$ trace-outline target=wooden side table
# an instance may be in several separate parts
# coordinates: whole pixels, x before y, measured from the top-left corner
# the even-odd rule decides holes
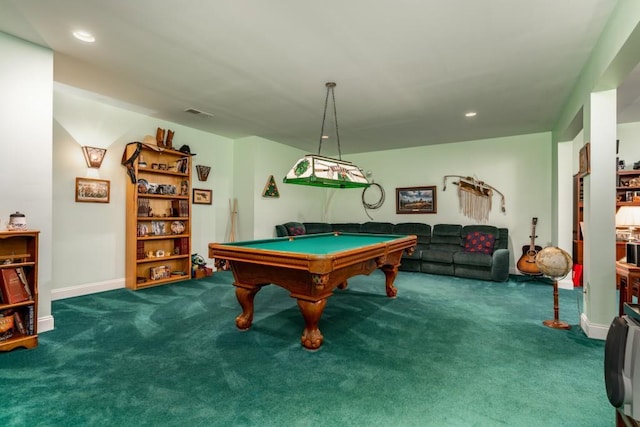
[[[632,301],[634,294],[640,301],[640,267],[633,264],[629,264],[624,262],[616,261],[616,284],[620,292],[619,305],[619,315],[624,315],[623,307],[625,302],[634,302]]]

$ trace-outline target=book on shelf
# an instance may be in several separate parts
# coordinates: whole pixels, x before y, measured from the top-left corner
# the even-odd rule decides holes
[[[16,268],[5,268],[0,270],[0,287],[2,292],[4,304],[13,304],[29,300],[31,299],[24,286],[19,276]]]
[[[172,252],[176,255],[185,255],[190,253],[189,248],[189,238],[183,237],[182,238],[178,238],[174,239],[174,252]]]
[[[27,334],[28,335],[34,335],[35,329],[35,310],[34,305],[30,305],[26,307],[26,309],[27,313],[25,321],[25,326]]]
[[[137,241],[137,258],[138,260],[143,259],[145,259],[146,255],[145,250],[144,241]]]
[[[175,200],[171,202],[171,208],[172,216],[183,217],[188,217],[189,215],[189,205],[188,200]]]
[[[28,334],[23,321],[22,317],[18,311],[17,311],[13,314],[14,318],[14,323],[15,327],[18,331],[20,334],[24,335]]]
[[[33,296],[29,285],[27,277],[24,271],[23,267],[17,267],[16,271],[21,282],[24,287],[25,290],[28,295],[29,299],[32,300]]]

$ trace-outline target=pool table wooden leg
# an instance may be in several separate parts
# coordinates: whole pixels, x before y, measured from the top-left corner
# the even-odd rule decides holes
[[[397,297],[397,289],[393,284],[398,273],[398,265],[386,265],[381,268],[385,275],[386,279],[386,293],[388,297]]]
[[[305,328],[301,338],[301,342],[304,347],[311,350],[317,350],[322,344],[323,340],[323,336],[318,327],[318,324],[323,312],[327,300],[326,298],[315,302],[312,302],[300,299],[296,299],[305,322]]]
[[[254,312],[254,297],[261,288],[260,286],[250,287],[247,288],[236,285],[236,296],[238,301],[242,308],[243,312],[236,317],[236,325],[238,329],[245,330],[250,328],[252,323]]]

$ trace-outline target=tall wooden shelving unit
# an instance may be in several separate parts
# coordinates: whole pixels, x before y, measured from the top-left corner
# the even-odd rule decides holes
[[[640,170],[618,170],[616,178],[616,211],[622,206],[640,206]],[[574,205],[573,228],[573,260],[575,264],[583,264],[583,236],[580,228],[580,224],[583,220],[583,181],[584,173],[574,174]],[[616,260],[626,256],[626,241],[616,241]]]
[[[130,159],[137,149],[141,151],[131,167],[137,182],[127,179],[126,204],[127,209],[126,222],[126,287],[134,290],[191,279],[191,156],[182,152],[171,149],[150,147],[144,144],[128,144],[125,153],[126,159]]]
[[[38,301],[38,245],[39,231],[31,230],[24,231],[0,231],[0,270],[9,269],[20,269],[24,274],[24,278],[27,284],[30,296],[28,300],[10,304],[3,300],[0,304],[0,314],[6,317],[13,316],[17,313],[23,328],[22,332],[17,325],[17,321],[14,316],[13,334],[0,342],[0,351],[9,351],[19,347],[30,348],[36,347],[38,343],[37,321]]]
[[[580,173],[573,176],[573,200],[574,204],[573,221],[573,264],[583,264],[583,237],[580,225],[583,221],[584,218],[583,213],[583,195],[584,197],[583,188],[583,180],[584,174]]]
[[[620,170],[617,172],[616,183],[616,211],[623,206],[640,206],[640,170]],[[616,240],[616,261],[626,256],[626,241]]]

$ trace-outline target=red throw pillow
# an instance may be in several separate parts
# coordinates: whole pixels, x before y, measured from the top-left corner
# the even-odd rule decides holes
[[[490,234],[481,233],[476,231],[467,235],[464,250],[468,252],[478,252],[488,254],[492,254],[495,241],[495,236]]]
[[[287,225],[286,227],[290,236],[294,236],[303,235],[305,234],[305,229],[303,225]]]

